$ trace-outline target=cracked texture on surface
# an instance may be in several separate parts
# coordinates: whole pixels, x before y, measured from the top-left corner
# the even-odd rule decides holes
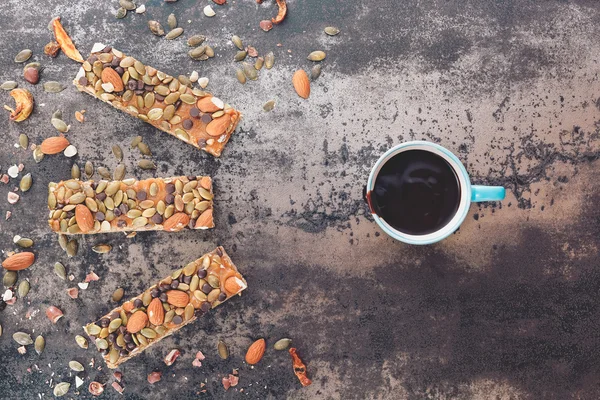
[[[146,13],[115,20],[117,1],[9,0],[0,4],[4,49],[0,54],[0,81],[15,80],[34,94],[37,105],[30,119],[18,125],[0,117],[0,174],[21,161],[33,176],[33,187],[12,207],[4,200],[18,180],[0,186],[0,251],[16,250],[11,238],[16,234],[33,238],[37,262],[18,277],[32,282],[29,295],[0,313],[0,398],[15,399],[48,398],[57,380],[73,384],[67,398],[75,397],[74,376],[67,363],[74,358],[87,367],[81,398],[91,398],[86,388],[91,379],[108,383],[103,398],[121,398],[110,386],[111,373],[88,367],[95,351],[78,349],[74,339],[83,325],[115,307],[109,296],[120,285],[128,297],[140,293],[154,281],[218,245],[223,245],[248,281],[248,291],[122,366],[125,399],[165,399],[177,391],[179,399],[199,398],[200,382],[208,382],[203,398],[302,399],[560,399],[597,398],[599,364],[598,252],[600,228],[598,169],[600,152],[600,85],[598,74],[600,7],[595,1],[430,1],[330,2],[290,0],[286,21],[265,34],[257,23],[276,14],[273,1],[230,0],[223,6],[212,5],[218,15],[206,19],[201,9],[210,2],[146,0]],[[79,254],[69,260],[46,225],[46,183],[69,178],[72,162],[116,168],[110,147],[117,142],[124,149],[128,177],[210,174],[215,180],[215,229],[209,232],[144,232],[129,240],[119,233],[80,238]],[[207,89],[242,111],[244,117],[219,160],[81,93],[70,84],[79,66],[61,54],[53,60],[43,55],[43,46],[52,38],[46,24],[57,14],[83,55],[99,40],[173,75],[197,72],[211,80]],[[420,248],[403,245],[380,233],[361,198],[371,164],[389,147],[412,138],[434,141],[457,153],[476,184],[505,185],[508,197],[504,202],[475,204],[458,232],[439,244]],[[13,147],[22,132],[35,144],[56,133],[49,120],[57,108],[72,127],[66,135],[78,149],[78,157],[48,156],[36,166],[30,151]],[[275,67],[242,87],[235,78],[233,33],[263,54],[275,52]],[[311,85],[311,97],[305,102],[294,93],[290,77],[297,68],[312,68],[305,55],[319,48],[327,52],[321,77]],[[281,337],[292,337],[314,384],[302,390],[292,371],[290,355],[272,350],[272,344]],[[32,87],[21,78],[23,65],[13,63],[14,55],[26,47],[35,51],[32,60],[42,62],[41,84]],[[187,56],[186,37],[204,33],[216,54],[214,59],[196,63]],[[164,25],[173,11],[185,33],[173,42],[152,35],[145,24],[153,18]],[[19,355],[11,334],[20,330],[46,337],[46,351],[39,357],[29,345],[27,354]],[[158,170],[154,173],[137,169],[139,154],[128,146],[137,134],[151,147]],[[252,369],[242,361],[247,346],[258,337],[266,337],[268,349],[263,360]],[[72,301],[65,292],[92,270],[101,277]],[[76,280],[66,284],[51,272],[53,263],[61,260]],[[225,392],[219,380],[239,366],[240,385]],[[43,315],[49,304],[61,308],[66,315],[54,326]],[[42,82],[59,80],[68,88],[59,94],[43,93]],[[233,357],[223,362],[215,350],[219,337],[228,343]],[[183,355],[169,368],[161,361],[171,348],[180,348]],[[90,251],[96,243],[110,243],[114,249],[104,256]],[[151,387],[145,377],[155,369],[163,371],[163,380]],[[198,349],[208,356],[200,369],[190,366]],[[333,38],[322,33],[325,26],[338,26],[342,32]],[[86,109],[86,123],[76,122],[74,111]],[[274,98],[275,110],[265,114],[261,105]],[[7,91],[1,93],[3,103],[11,104]],[[26,319],[26,311],[41,311]]]

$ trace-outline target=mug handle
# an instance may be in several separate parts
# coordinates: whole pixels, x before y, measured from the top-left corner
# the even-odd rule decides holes
[[[505,197],[505,188],[500,186],[488,186],[472,185],[471,188],[472,193],[471,200],[472,202],[495,201],[502,201]]]

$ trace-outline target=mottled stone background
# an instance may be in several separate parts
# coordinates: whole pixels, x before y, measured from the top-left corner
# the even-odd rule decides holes
[[[273,0],[258,6],[254,0],[228,0],[210,20],[201,13],[208,0],[145,1],[147,13],[115,20],[116,0],[3,0],[0,5],[0,81],[11,79],[34,92],[37,106],[31,119],[18,125],[0,117],[0,172],[19,162],[35,177],[32,189],[13,207],[6,202],[7,192],[19,183],[0,184],[0,250],[13,252],[12,236],[18,234],[35,239],[36,264],[18,276],[31,282],[30,295],[0,313],[0,398],[7,399],[51,398],[55,381],[75,382],[67,364],[72,358],[86,364],[85,385],[78,394],[73,386],[66,398],[90,398],[86,388],[91,379],[109,383],[103,398],[122,398],[110,387],[113,377],[93,351],[78,349],[73,338],[84,324],[111,309],[110,294],[121,285],[131,297],[171,270],[222,244],[249,281],[247,292],[122,366],[125,399],[247,398],[252,399],[590,399],[600,398],[600,326],[598,253],[600,229],[598,168],[600,152],[600,4],[593,0],[553,1],[469,0],[343,1],[289,0],[289,16],[269,33],[258,30],[258,22],[277,13]],[[129,177],[210,173],[216,181],[216,228],[205,232],[141,233],[131,240],[117,233],[80,238],[80,253],[69,260],[46,225],[46,189],[48,182],[68,178],[73,161],[82,166],[88,160],[113,170],[117,164],[110,150],[114,143],[122,144]],[[174,75],[196,71],[210,78],[209,89],[241,110],[245,117],[219,160],[77,91],[70,83],[79,66],[62,55],[52,60],[41,53],[51,36],[45,25],[58,14],[84,56],[98,40]],[[390,146],[411,139],[431,140],[452,149],[465,163],[476,184],[505,184],[508,194],[503,203],[474,205],[457,234],[431,247],[410,247],[381,235],[360,198],[371,164]],[[35,144],[55,134],[49,118],[59,108],[72,127],[67,136],[80,152],[74,160],[52,155],[36,165],[30,152],[13,147],[22,132]],[[262,53],[275,52],[275,68],[261,71],[259,80],[242,86],[235,80],[233,33]],[[69,86],[61,94],[48,94],[24,81],[14,55],[27,47],[43,65],[42,81],[57,80]],[[328,54],[308,101],[297,98],[290,83],[293,70],[312,67],[305,55],[319,48]],[[289,354],[272,351],[271,345],[282,336],[291,336],[308,366],[314,385],[302,389],[292,372]],[[145,25],[150,18],[165,22],[172,11],[185,29],[184,36],[171,42],[152,35]],[[204,33],[217,55],[207,62],[193,62],[187,55],[186,36]],[[18,329],[47,338],[45,353],[20,355],[11,337]],[[138,153],[127,146],[135,135],[142,135],[159,167],[155,174],[137,169]],[[254,369],[242,361],[246,347],[256,338],[266,337],[270,350]],[[72,301],[64,291],[94,270],[101,278]],[[62,261],[76,280],[68,285],[51,272],[55,261]],[[240,384],[225,393],[219,379],[239,367]],[[65,317],[53,326],[43,314],[51,303],[64,310]],[[224,363],[215,354],[218,337],[230,344],[232,357]],[[169,368],[161,359],[173,347],[184,354]],[[107,255],[94,254],[91,245],[108,242],[115,248]],[[145,375],[155,369],[163,371],[163,381],[151,387]],[[198,349],[208,356],[201,369],[190,366]],[[323,28],[334,24],[342,30],[336,38],[324,35]],[[261,106],[272,98],[278,103],[272,112],[264,113]],[[85,124],[78,123],[72,114],[87,109]],[[206,381],[208,393],[199,396],[200,383]],[[2,102],[11,104],[8,93],[1,92]]]

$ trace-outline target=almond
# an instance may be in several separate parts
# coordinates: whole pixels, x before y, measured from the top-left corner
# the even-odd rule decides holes
[[[195,225],[195,229],[206,228],[210,228],[214,227],[213,216],[213,210],[211,209],[207,209],[200,215],[196,221]]]
[[[64,137],[60,136],[51,137],[44,140],[40,146],[40,151],[44,154],[50,155],[59,153],[66,149],[70,144],[68,140]]]
[[[292,80],[293,85],[298,95],[303,98],[306,99],[310,96],[310,82],[307,73],[303,70],[299,70],[294,73]]]
[[[170,290],[166,292],[167,296],[167,301],[168,303],[177,307],[185,307],[189,302],[189,297],[187,293],[179,290]]]
[[[94,219],[91,212],[89,208],[82,204],[78,204],[75,209],[75,214],[76,222],[80,229],[82,233],[86,233],[90,231],[94,228]]]
[[[162,303],[159,298],[154,298],[150,303],[147,310],[148,315],[150,323],[157,326],[162,325],[164,321],[164,316],[165,312]]]
[[[25,269],[32,265],[35,260],[35,255],[30,252],[20,252],[22,253],[17,253],[9,257],[3,261],[2,265],[6,270],[13,271],[17,271]]]
[[[111,83],[113,86],[115,92],[120,92],[124,90],[124,87],[122,79],[116,71],[110,67],[107,67],[102,70],[101,77],[103,83]]]
[[[146,325],[148,321],[148,316],[144,311],[138,310],[129,317],[126,328],[129,333],[136,333],[142,330]]]
[[[197,106],[200,110],[201,111],[207,113],[212,113],[217,111],[221,109],[221,108],[216,105],[212,100],[212,96],[205,96],[197,101]]]
[[[219,136],[226,132],[227,128],[231,125],[231,117],[227,114],[224,115],[209,122],[206,128],[206,132],[211,136]]]
[[[202,177],[200,181],[200,185],[205,189],[210,190],[212,183],[212,181],[210,177]]]
[[[246,354],[245,359],[247,363],[253,365],[259,362],[262,358],[264,354],[266,348],[266,344],[264,339],[259,339],[252,344],[249,348]]]
[[[51,306],[47,308],[46,313],[47,318],[53,323],[56,324],[59,319],[63,317],[63,312],[55,306]]]
[[[185,227],[189,222],[189,216],[182,212],[178,212],[173,215],[164,222],[163,227],[164,231],[174,232],[179,231]]]
[[[241,289],[243,289],[245,286],[244,282],[236,276],[231,276],[233,277],[229,277],[225,282],[224,285],[225,290],[231,295],[239,293]]]

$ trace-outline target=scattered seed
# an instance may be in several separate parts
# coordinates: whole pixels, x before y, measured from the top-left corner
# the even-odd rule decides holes
[[[159,22],[154,20],[150,20],[152,21],[148,21],[148,26],[152,33],[155,35],[159,36],[163,36],[165,34],[164,30]]]
[[[75,113],[75,117],[78,122],[83,123],[85,121],[85,117],[84,116],[85,110],[81,110],[83,111],[76,111]]]
[[[113,179],[116,181],[120,181],[124,179],[126,171],[125,165],[123,164],[119,164],[116,168],[113,175]]]
[[[77,149],[74,145],[70,145],[66,147],[63,153],[65,156],[70,158],[71,157],[75,156],[77,153]]]
[[[85,349],[89,348],[88,347],[88,341],[84,337],[80,335],[76,335],[75,339],[77,344],[82,348]]]
[[[198,79],[198,84],[202,89],[206,88],[209,82],[209,79],[206,77],[202,77]]]
[[[326,53],[322,51],[313,51],[308,55],[307,59],[313,61],[321,61],[326,58]]]
[[[9,91],[16,88],[18,85],[18,83],[14,81],[6,81],[0,85],[0,89],[2,89],[8,91]]]
[[[138,166],[143,169],[146,170],[155,169],[157,168],[154,162],[150,160],[145,159],[138,161]]]
[[[143,4],[138,7],[137,8],[135,11],[137,14],[141,14],[145,12],[146,10],[145,4],[144,6]]]
[[[266,112],[268,112],[274,109],[275,104],[275,100],[270,100],[263,105],[263,110]]]
[[[171,29],[175,29],[177,26],[177,21],[176,16],[172,13],[168,16],[167,21],[167,23],[170,28]]]
[[[243,71],[247,78],[251,80],[257,80],[258,78],[258,73],[254,66],[246,62],[245,61],[242,65]]]
[[[33,152],[33,157],[35,162],[38,163],[42,161],[44,157],[44,153],[42,152],[40,147],[39,146],[35,148]]]
[[[274,63],[274,56],[273,52],[269,52],[265,57],[265,67],[266,69],[270,69],[273,67]]]
[[[202,35],[193,35],[195,36],[191,36],[187,41],[187,45],[191,47],[196,47],[201,45],[206,39],[206,37]]]
[[[65,395],[68,391],[70,387],[70,383],[66,382],[62,382],[57,384],[54,388],[53,392],[54,396],[59,397],[61,397]]]
[[[274,344],[274,349],[277,350],[284,350],[288,348],[292,342],[292,340],[288,338],[284,338],[279,340]]]
[[[32,178],[31,173],[28,173],[21,178],[19,185],[20,190],[23,192],[27,192],[31,187],[32,183]]]
[[[264,64],[264,58],[262,57],[258,57],[256,61],[254,66],[256,70],[261,70]]]
[[[224,360],[226,360],[229,356],[229,351],[225,342],[221,340],[219,340],[218,345],[218,353],[220,357]]]
[[[52,118],[51,121],[52,125],[60,132],[64,133],[68,132],[69,128],[69,126],[61,119],[56,118]]]
[[[246,77],[244,73],[241,69],[236,69],[236,76],[239,82],[243,84],[247,83],[246,82]]]
[[[318,64],[314,66],[313,67],[311,70],[310,77],[311,81],[315,81],[320,76],[321,72],[321,64]]]
[[[65,86],[58,82],[54,81],[48,81],[43,84],[44,89],[46,92],[53,93],[58,93],[64,90]]]
[[[67,255],[70,257],[72,257],[76,255],[78,250],[78,243],[76,239],[72,239],[67,243],[66,248]]]
[[[112,146],[112,151],[117,160],[117,161],[121,162],[123,159],[123,154],[122,150],[120,146],[115,144],[115,145]]]
[[[85,162],[84,171],[88,178],[90,178],[94,175],[94,171],[93,164],[89,161]]]
[[[33,341],[30,335],[26,333],[22,332],[14,332],[13,337],[14,341],[23,346],[29,345],[33,343]]]
[[[143,143],[144,142],[139,142],[137,146],[141,153],[146,156],[152,156],[152,153],[150,149],[147,144]]]
[[[119,7],[117,10],[115,17],[118,19],[122,19],[126,17],[127,13],[127,10],[123,7]]]
[[[243,50],[237,52],[234,58],[234,61],[239,62],[239,61],[243,61],[246,57],[247,56],[247,52]]]
[[[236,35],[234,35],[231,40],[236,47],[240,50],[244,50],[243,43],[240,37]]]
[[[72,179],[79,179],[81,175],[81,172],[79,167],[78,164],[74,163],[71,170],[71,175]]]
[[[2,327],[0,324],[0,336],[2,336]]]
[[[15,56],[14,61],[17,63],[23,63],[31,58],[32,54],[32,51],[28,49],[25,49],[21,51]]]
[[[73,370],[77,372],[80,372],[84,371],[84,368],[82,364],[77,361],[74,360],[69,362],[69,367]]]
[[[324,31],[327,35],[331,36],[334,36],[340,33],[340,31],[338,28],[334,27],[326,27],[325,29],[324,27]]]
[[[210,5],[206,5],[208,6],[204,7],[203,11],[206,17],[212,17],[216,15],[215,11],[214,11]]]
[[[172,30],[165,36],[166,39],[171,40],[172,40],[180,36],[183,32],[183,28],[179,27]]]
[[[56,262],[54,265],[54,270],[55,274],[61,278],[61,279],[65,280],[67,279],[66,274],[66,270],[63,264],[59,262]]]
[[[26,280],[24,280],[19,284],[17,292],[20,298],[24,298],[28,293],[30,289],[30,285],[28,281]]]
[[[205,55],[206,47],[207,46],[201,46],[194,48],[195,49],[189,51],[188,54],[191,58],[195,60],[199,60],[201,57]]]
[[[112,297],[112,301],[115,302],[119,302],[123,297],[124,293],[124,289],[122,288],[118,288],[113,292]]]
[[[39,335],[38,335],[36,339],[34,344],[34,348],[37,354],[39,355],[44,351],[45,347],[45,340],[43,336]]]
[[[97,253],[100,254],[102,254],[110,252],[112,248],[112,246],[107,244],[100,244],[92,247],[92,250]]]
[[[119,5],[129,11],[132,11],[136,9],[136,6],[133,1],[129,0],[119,0]]]
[[[104,167],[99,167],[98,166],[97,171],[103,178],[107,179],[111,179],[111,175],[108,169]]]
[[[261,20],[259,24],[259,26],[263,31],[267,32],[271,30],[273,28],[273,24],[271,20]]]
[[[16,271],[6,271],[6,272],[3,277],[3,285],[6,287],[13,287],[16,282],[18,278],[18,275]]]

